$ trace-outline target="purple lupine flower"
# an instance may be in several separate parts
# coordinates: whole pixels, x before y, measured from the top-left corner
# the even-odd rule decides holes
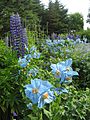
[[[13,112],[13,116],[16,117],[18,116],[16,112]]]
[[[71,39],[69,40],[74,39],[74,35],[69,34],[67,37],[67,39]]]
[[[16,50],[17,52],[17,56],[20,57],[20,56],[24,57],[25,51],[25,43],[27,46],[27,39],[25,29],[24,30],[21,24],[21,20],[19,16],[19,14],[12,14],[14,15],[10,16],[10,30],[11,34],[12,44],[13,50]]]
[[[76,39],[80,39],[80,36],[78,35],[76,35]]]

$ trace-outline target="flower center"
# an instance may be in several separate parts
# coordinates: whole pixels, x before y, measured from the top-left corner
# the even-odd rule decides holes
[[[67,66],[66,71],[70,71],[70,68],[68,67]]]
[[[66,80],[71,80],[71,77],[66,77]]]
[[[60,75],[60,71],[58,70],[56,70],[56,75],[60,76],[58,75]]]
[[[35,89],[32,89],[32,93],[37,94],[38,93],[38,89],[37,88],[33,88]]]
[[[43,94],[43,98],[46,99],[48,98],[48,93],[47,92]]]
[[[30,73],[29,76],[30,77],[33,75]]]
[[[30,66],[30,63],[28,63],[27,66]]]

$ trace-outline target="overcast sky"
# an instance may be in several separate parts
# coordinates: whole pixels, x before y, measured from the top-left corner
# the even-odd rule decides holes
[[[84,18],[84,29],[87,29],[85,28],[90,27],[90,24],[88,24],[86,23],[88,12],[88,10],[90,6],[90,1],[88,0],[59,0],[61,4],[62,3],[65,7],[66,8],[68,9],[68,13],[73,13],[78,12],[82,14]],[[48,5],[49,0],[41,0],[43,4],[44,3],[47,7]],[[56,0],[52,0],[53,2]]]

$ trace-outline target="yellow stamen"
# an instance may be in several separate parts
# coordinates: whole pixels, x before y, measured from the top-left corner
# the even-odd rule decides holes
[[[71,80],[71,77],[66,77],[66,80]]]
[[[60,71],[58,70],[56,70],[56,75],[59,76],[60,75]]]
[[[32,93],[36,94],[37,92],[38,94],[38,90],[39,89],[36,88],[32,89]]]
[[[31,77],[32,75],[30,72],[29,76]]]
[[[68,67],[67,66],[66,71],[70,71],[70,68]]]
[[[48,98],[48,93],[47,92],[43,94],[43,98],[46,99]]]

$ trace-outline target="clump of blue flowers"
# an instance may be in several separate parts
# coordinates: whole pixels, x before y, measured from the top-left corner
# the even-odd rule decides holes
[[[37,104],[38,106],[38,108],[42,108],[44,104],[50,103],[55,99],[54,92],[50,90],[53,86],[47,81],[44,81],[40,79],[35,78],[37,79],[31,80],[31,84],[26,85],[25,88],[25,92],[26,96],[30,99],[33,104]]]
[[[34,46],[31,47],[29,51],[26,45],[25,46],[26,51],[27,49],[27,54],[24,55],[22,59],[20,56],[18,62],[21,67],[22,68],[26,68],[29,64],[32,59],[39,59],[41,54],[41,53],[38,52],[36,47]],[[34,69],[34,70],[31,71],[38,71]]]
[[[36,78],[31,80],[31,84],[29,84],[25,85],[25,95],[26,95],[29,100],[30,98],[30,103],[26,106],[30,109],[33,109],[33,106],[34,104],[37,105],[38,108],[42,108],[45,104],[48,104],[55,100],[56,96],[54,95],[58,95],[57,96],[63,93],[68,93],[68,90],[66,88],[62,87],[62,84],[71,83],[72,81],[72,77],[78,75],[78,74],[75,70],[74,72],[71,66],[72,64],[72,60],[71,58],[65,61],[60,62],[56,64],[51,64],[52,73],[53,73],[55,78],[58,79],[58,88],[54,83],[54,87],[49,81],[45,80],[43,80]],[[31,75],[36,76],[36,75],[38,71],[35,67],[34,69],[29,70],[28,75],[30,74]],[[34,50],[35,53],[36,49],[34,46],[31,49],[31,54]]]
[[[78,75],[78,74],[75,70],[74,72],[71,66],[72,64],[72,59],[71,58],[65,61],[61,62],[60,62],[56,64],[51,64],[51,66],[50,66],[52,70],[53,75],[54,73],[55,78],[58,78],[60,80],[60,84],[67,83],[73,82],[72,81],[72,77],[76,75]]]

